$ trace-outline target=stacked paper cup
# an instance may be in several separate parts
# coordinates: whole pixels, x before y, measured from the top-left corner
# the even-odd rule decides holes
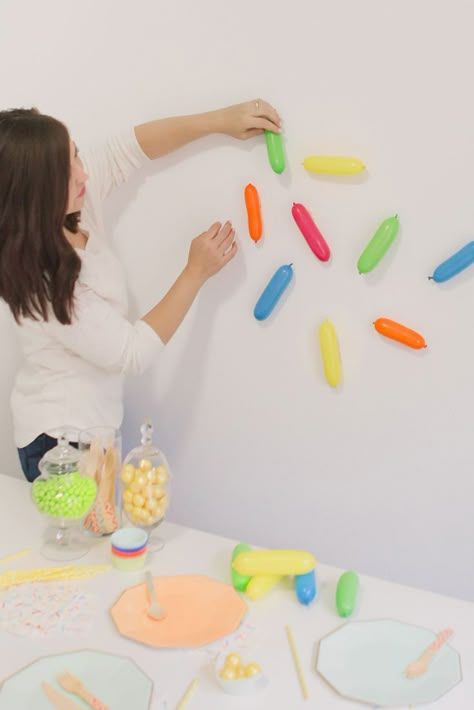
[[[145,530],[138,528],[121,528],[111,535],[111,551],[112,561],[115,567],[123,571],[135,571],[144,567],[147,555],[147,550],[148,536]]]

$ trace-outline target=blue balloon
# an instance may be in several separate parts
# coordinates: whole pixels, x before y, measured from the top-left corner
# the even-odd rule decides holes
[[[262,293],[254,309],[254,315],[257,320],[261,321],[267,318],[271,313],[293,277],[293,269],[291,264],[280,267],[274,274]]]
[[[437,267],[434,272],[432,278],[435,282],[440,283],[445,282],[469,266],[474,262],[474,241],[471,241],[461,249]]]
[[[299,575],[295,575],[294,580],[294,586],[298,600],[303,604],[307,605],[316,597],[316,582],[315,573],[314,569],[307,573]]]

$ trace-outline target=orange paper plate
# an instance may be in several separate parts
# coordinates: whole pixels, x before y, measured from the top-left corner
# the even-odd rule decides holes
[[[154,579],[155,589],[158,602],[166,613],[165,619],[157,621],[152,619],[146,614],[149,601],[145,583],[134,586],[123,592],[110,611],[113,620],[119,632],[126,637],[153,647],[199,647],[215,641],[233,632],[239,627],[248,607],[232,586],[200,575],[183,575],[181,576],[161,576]]]

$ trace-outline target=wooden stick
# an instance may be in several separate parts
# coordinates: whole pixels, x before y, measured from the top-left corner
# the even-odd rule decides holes
[[[188,702],[190,698],[194,692],[196,688],[199,683],[200,679],[197,677],[190,683],[186,691],[176,707],[176,710],[182,710]]]
[[[302,692],[304,699],[308,699],[309,697],[308,691],[296,648],[291,628],[288,624],[285,628],[287,633],[288,639],[292,654],[294,663],[298,677],[301,687]]]

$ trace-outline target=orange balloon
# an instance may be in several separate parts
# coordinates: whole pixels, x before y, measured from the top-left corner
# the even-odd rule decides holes
[[[374,323],[375,329],[382,335],[386,337],[397,341],[414,349],[419,349],[427,347],[424,337],[417,332],[395,321],[385,318],[379,318]]]
[[[251,238],[256,242],[258,242],[262,235],[262,221],[261,216],[259,195],[257,190],[254,185],[248,184],[245,189],[245,200],[248,218],[248,227]]]

